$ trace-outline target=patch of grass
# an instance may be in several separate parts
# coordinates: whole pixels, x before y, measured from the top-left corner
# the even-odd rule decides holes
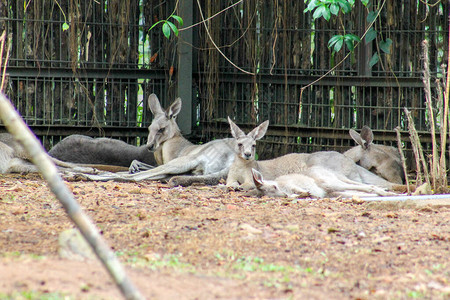
[[[7,193],[7,194],[3,196],[0,198],[0,202],[6,203],[9,204],[16,202],[16,196],[12,193]]]
[[[60,292],[52,293],[45,293],[34,291],[23,291],[19,292],[15,292],[8,294],[6,294],[0,293],[0,300],[61,300],[70,300],[75,298],[68,296],[65,294]]]
[[[8,252],[0,253],[0,257],[9,258],[20,259],[24,259],[26,258],[36,260],[40,260],[46,257],[41,255],[30,253],[32,254],[25,254],[19,251],[11,251],[13,252]]]
[[[223,254],[217,253],[214,255],[217,260],[219,265],[225,265],[235,270],[240,270],[248,272],[270,272],[287,273],[291,272],[296,273],[300,272],[313,274],[317,273],[311,268],[302,268],[297,265],[293,266],[289,266],[278,264],[270,263],[266,263],[263,258],[258,257],[244,256],[239,257],[232,252],[228,251]]]
[[[174,254],[161,256],[160,254],[155,253],[142,256],[138,251],[130,251],[128,252],[116,252],[116,255],[120,257],[124,257],[127,263],[138,266],[142,267],[146,267],[150,268],[154,270],[164,268],[170,268],[183,271],[191,272],[195,272],[195,267],[191,264],[180,261],[181,254]]]
[[[15,251],[11,252],[5,252],[0,254],[3,257],[14,258],[19,257],[23,254],[19,251]]]
[[[407,294],[406,292],[407,297],[415,299],[424,298],[425,296],[422,292],[416,291],[407,291]]]
[[[269,272],[283,272],[288,271],[289,267],[274,264],[270,263],[264,263],[264,259],[257,257],[240,257],[234,262],[233,267],[235,269],[247,271],[252,272],[256,271]]]
[[[222,253],[217,253],[214,255],[217,260],[217,264],[224,270],[216,273],[216,275],[219,276],[237,279],[242,279],[251,276],[264,277],[263,281],[265,286],[279,288],[290,289],[292,278],[305,277],[313,277],[322,278],[326,276],[330,276],[339,277],[338,274],[330,274],[330,270],[315,270],[309,267],[303,268],[298,265],[287,265],[270,262],[265,262],[263,258],[247,256],[239,256],[230,251]]]

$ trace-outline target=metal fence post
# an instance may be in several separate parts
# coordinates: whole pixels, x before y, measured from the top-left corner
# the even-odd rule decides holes
[[[193,39],[193,29],[189,29],[184,31],[180,31],[178,39],[178,57],[179,61],[177,74],[178,78],[178,95],[182,100],[182,109],[177,122],[183,134],[188,135],[192,132],[192,113],[193,109],[192,96],[192,57],[193,53],[192,49]],[[184,27],[191,25],[193,21],[193,0],[181,0],[179,6],[179,14],[183,19]]]

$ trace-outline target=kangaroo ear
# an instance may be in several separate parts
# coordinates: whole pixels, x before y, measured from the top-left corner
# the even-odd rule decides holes
[[[269,122],[269,120],[267,120],[265,121],[257,127],[252,130],[248,135],[249,136],[256,140],[258,140],[262,138],[265,134],[268,128]]]
[[[366,141],[365,142],[366,147],[369,147],[370,144],[372,144],[374,137],[372,130],[366,125],[362,128],[361,133],[361,138]]]
[[[263,179],[262,174],[258,171],[252,168],[252,174],[254,183],[257,188],[261,187],[263,184]]]
[[[361,135],[354,130],[352,129],[350,129],[349,132],[350,135],[355,142],[362,147],[365,148],[363,138],[362,140]]]
[[[153,93],[149,96],[148,101],[148,105],[153,115],[163,114],[164,112],[164,111],[161,107],[158,97]]]
[[[237,139],[237,138],[241,138],[241,137],[245,136],[245,133],[231,120],[229,116],[228,117],[228,123],[229,121],[232,136]]]
[[[180,113],[182,104],[181,98],[178,97],[171,105],[167,110],[166,115],[168,119],[170,119],[174,118]]]

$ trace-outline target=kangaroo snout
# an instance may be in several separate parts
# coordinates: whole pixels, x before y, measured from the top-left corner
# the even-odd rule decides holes
[[[155,150],[154,149],[154,143],[152,142],[147,142],[146,146],[149,151]]]
[[[251,159],[252,155],[252,153],[247,152],[243,154],[243,158],[247,160]]]

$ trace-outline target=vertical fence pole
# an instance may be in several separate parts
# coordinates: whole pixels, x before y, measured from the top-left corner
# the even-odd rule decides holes
[[[191,134],[192,128],[192,122],[193,102],[192,100],[193,96],[192,87],[193,89],[192,80],[192,58],[193,52],[192,48],[193,40],[193,28],[179,32],[178,57],[179,61],[177,74],[178,80],[178,95],[182,100],[182,110],[178,117],[178,124],[183,134],[187,135]],[[193,22],[193,0],[181,0],[179,3],[179,15],[183,20],[184,26],[190,26]]]

